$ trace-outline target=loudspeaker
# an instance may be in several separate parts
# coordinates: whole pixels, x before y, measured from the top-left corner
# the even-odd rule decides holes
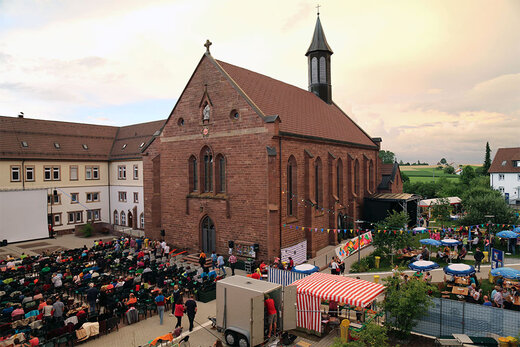
[[[229,241],[228,242],[228,247],[230,248],[234,248],[234,242],[235,241],[231,240]]]
[[[7,239],[5,239],[1,242],[1,246],[7,246],[8,244],[8,243]]]
[[[256,242],[253,246],[255,253],[258,253],[259,251],[259,244],[257,243]]]
[[[163,229],[160,230],[160,234],[163,238],[165,235],[165,230]]]

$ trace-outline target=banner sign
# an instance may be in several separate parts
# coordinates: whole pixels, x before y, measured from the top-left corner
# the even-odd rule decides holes
[[[491,251],[491,268],[494,269],[496,268],[503,267],[504,253],[504,251],[492,248]]]
[[[366,233],[362,234],[358,237],[353,238],[348,241],[344,244],[341,245],[336,248],[336,254],[340,259],[342,261],[359,250],[371,244],[373,241],[371,231]]]

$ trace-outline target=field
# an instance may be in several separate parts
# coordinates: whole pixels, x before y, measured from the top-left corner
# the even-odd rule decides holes
[[[400,166],[400,170],[404,173],[410,178],[410,182],[414,183],[415,182],[431,182],[438,178],[443,177],[450,179],[457,180],[459,176],[454,174],[446,174],[441,170],[437,169],[437,166]]]

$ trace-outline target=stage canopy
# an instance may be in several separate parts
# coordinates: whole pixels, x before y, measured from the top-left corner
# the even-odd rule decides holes
[[[321,332],[321,319],[320,306],[322,300],[331,300],[353,306],[365,307],[373,302],[374,299],[382,293],[386,289],[383,285],[370,282],[363,280],[340,276],[322,273],[315,273],[293,283],[297,288],[297,326],[312,330]]]

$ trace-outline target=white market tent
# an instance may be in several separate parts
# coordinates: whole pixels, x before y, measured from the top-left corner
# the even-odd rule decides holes
[[[425,208],[431,207],[431,206],[439,203],[441,199],[442,198],[433,198],[435,199],[430,199],[422,200],[419,202],[419,206]],[[461,199],[458,197],[449,197],[445,199],[448,199],[450,204],[451,205],[461,204]]]
[[[322,273],[314,273],[291,284],[297,286],[297,326],[314,331],[321,332],[321,317],[320,306],[322,300],[331,300],[353,306],[365,307],[371,303],[386,289],[383,285],[363,280],[340,276]]]

